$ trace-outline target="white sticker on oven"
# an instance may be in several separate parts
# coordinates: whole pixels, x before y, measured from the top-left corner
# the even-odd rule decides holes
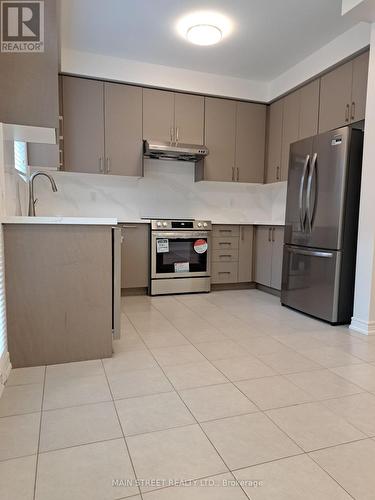
[[[194,242],[194,249],[196,253],[201,254],[205,253],[207,251],[208,247],[207,241],[203,239],[199,239]]]
[[[158,239],[156,240],[157,246],[157,253],[168,253],[169,251],[169,240],[167,239]]]
[[[189,272],[189,262],[179,262],[174,264],[174,269],[176,273]]]

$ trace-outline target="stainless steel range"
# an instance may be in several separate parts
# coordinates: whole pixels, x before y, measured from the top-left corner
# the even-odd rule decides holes
[[[151,295],[155,295],[200,292],[209,292],[211,284],[210,269],[211,235],[212,224],[208,221],[199,221],[190,219],[170,220],[151,220]]]

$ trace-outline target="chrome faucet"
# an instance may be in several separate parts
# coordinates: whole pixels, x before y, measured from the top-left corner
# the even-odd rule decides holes
[[[48,178],[51,184],[52,190],[53,192],[57,192],[57,187],[55,182],[52,176],[45,172],[37,171],[30,176],[29,181],[29,199],[28,216],[35,216],[35,206],[37,202],[37,199],[34,199],[34,179],[38,176],[44,176]]]

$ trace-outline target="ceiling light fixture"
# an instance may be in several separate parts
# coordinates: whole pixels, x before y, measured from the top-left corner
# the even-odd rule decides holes
[[[222,37],[222,33],[220,29],[216,26],[207,24],[197,24],[199,25],[192,26],[187,30],[186,35],[187,40],[194,44],[204,46],[213,45],[221,41]]]
[[[218,43],[232,32],[233,26],[231,21],[221,13],[209,11],[200,11],[191,13],[180,18],[177,24],[177,30],[181,37],[196,45],[205,46],[213,45]]]

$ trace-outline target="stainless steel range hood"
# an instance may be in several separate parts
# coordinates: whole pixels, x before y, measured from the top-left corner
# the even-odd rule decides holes
[[[203,145],[183,144],[183,143],[151,141],[144,140],[144,156],[150,158],[168,160],[173,160],[195,162],[202,160],[209,152],[207,148]]]

